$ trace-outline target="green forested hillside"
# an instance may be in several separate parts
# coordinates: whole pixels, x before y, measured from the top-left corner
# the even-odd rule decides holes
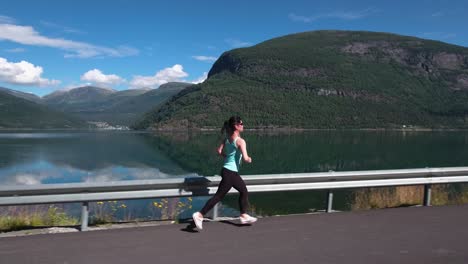
[[[205,82],[188,88],[158,108],[146,114],[145,119],[134,128],[141,129],[175,129],[219,127],[226,118],[233,114],[240,114],[250,127],[337,128],[400,128],[404,126],[440,128],[465,128],[468,120],[468,48],[448,44],[440,42],[386,33],[350,31],[314,31],[285,36],[267,41],[251,47],[232,50],[224,53],[213,66]]]
[[[22,98],[17,97],[5,92],[0,91],[0,129],[13,129],[17,128],[26,129],[37,129],[78,128],[82,128],[86,127],[86,123],[78,119],[50,109],[45,106],[38,104]]]

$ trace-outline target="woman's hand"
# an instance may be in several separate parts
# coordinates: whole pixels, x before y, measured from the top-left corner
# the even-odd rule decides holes
[[[222,156],[224,158],[226,156],[224,152],[223,153],[224,146],[224,142],[223,142],[218,146],[217,151],[218,155]]]

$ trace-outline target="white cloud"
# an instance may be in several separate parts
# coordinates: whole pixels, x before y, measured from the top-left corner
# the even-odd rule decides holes
[[[201,76],[195,80],[190,83],[192,83],[196,84],[204,82],[207,78],[208,77],[208,73],[206,72],[204,72],[202,76]]]
[[[228,38],[229,39],[225,39],[225,42],[229,44],[231,47],[235,48],[242,47],[251,46],[252,44],[248,42],[242,41],[238,39]]]
[[[217,60],[217,58],[212,56],[192,56],[192,58],[193,58],[200,61],[213,62]]]
[[[0,58],[0,81],[2,81],[14,84],[25,85],[30,85],[47,86],[56,85],[61,82],[57,80],[51,80],[43,78],[41,76],[43,72],[43,68],[39,66],[36,66],[29,62],[25,61],[18,62],[16,63],[7,61],[5,58]]]
[[[169,68],[166,68],[158,72],[152,76],[142,76],[138,75],[133,77],[133,79],[130,83],[130,88],[158,88],[159,86],[168,82],[183,81],[183,79],[189,75],[183,70],[183,65],[177,64]]]
[[[374,8],[368,8],[363,10],[355,11],[337,11],[326,13],[319,14],[311,16],[306,16],[298,15],[294,13],[290,13],[288,16],[290,20],[297,22],[301,22],[308,23],[322,19],[327,19],[331,18],[345,20],[355,20],[367,17],[379,11],[378,9]]]
[[[441,11],[439,11],[434,13],[430,16],[435,17],[441,17],[445,15],[445,13]]]
[[[312,18],[303,16],[297,15],[293,13],[290,13],[288,16],[290,20],[297,22],[301,22],[308,23],[312,22]]]
[[[139,51],[133,48],[124,46],[120,46],[116,48],[111,48],[100,46],[98,46],[87,43],[58,38],[51,38],[43,36],[32,27],[28,26],[21,26],[5,23],[0,23],[0,40],[7,40],[25,45],[42,46],[56,48],[70,52],[64,55],[68,58],[76,57],[81,58],[86,58],[99,56],[120,57],[129,56],[138,54]]]
[[[52,22],[46,21],[40,21],[42,25],[52,28],[60,30],[67,33],[83,34],[87,33],[85,32],[80,30],[65,26],[60,25]]]
[[[13,53],[18,53],[25,52],[25,49],[23,48],[12,48],[14,49],[9,49],[5,50],[6,52]]]
[[[325,14],[324,18],[336,18],[344,20],[354,20],[363,18],[368,16],[378,11],[377,9],[372,8],[368,8],[363,10],[357,11],[339,11],[327,14]]]
[[[17,23],[14,21],[16,20],[12,18],[7,16],[0,15],[0,23],[3,24],[3,23],[12,24]]]
[[[83,74],[80,79],[83,81],[93,83],[100,85],[117,85],[126,81],[122,78],[114,74],[107,75],[103,74],[100,70],[96,69],[93,69]]]

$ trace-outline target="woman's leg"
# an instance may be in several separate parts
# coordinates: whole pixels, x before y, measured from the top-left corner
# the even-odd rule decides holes
[[[225,173],[229,170],[223,169],[221,174],[222,178],[222,179],[218,187],[218,189],[216,193],[212,198],[207,201],[205,205],[200,212],[203,216],[204,215],[212,209],[218,202],[222,200],[229,190],[231,189],[232,185],[231,175],[226,175],[229,173]]]
[[[238,173],[234,173],[236,174],[232,176],[233,182],[233,186],[239,193],[240,194],[239,198],[239,202],[240,214],[245,214],[249,207],[248,192],[247,188],[245,183]]]

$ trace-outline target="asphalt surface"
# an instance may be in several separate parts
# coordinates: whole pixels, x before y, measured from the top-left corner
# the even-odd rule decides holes
[[[0,239],[0,263],[10,264],[45,263],[50,264],[127,263],[237,263],[285,263],[289,264],[298,263],[422,263],[426,264],[437,263],[468,263],[468,206],[421,207],[402,208],[326,214],[299,215],[263,218],[251,226],[240,226],[237,221],[205,222],[203,232],[194,231],[189,223],[149,227],[73,233],[40,235]]]

